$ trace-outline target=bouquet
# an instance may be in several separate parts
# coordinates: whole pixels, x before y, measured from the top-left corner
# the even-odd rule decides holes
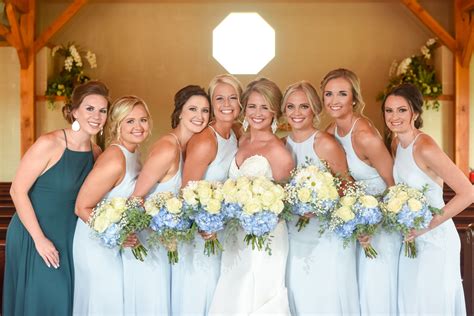
[[[241,227],[246,233],[244,240],[248,245],[252,244],[252,249],[264,249],[271,255],[270,240],[269,235],[275,228],[278,223],[279,217],[284,209],[284,201],[285,193],[283,187],[264,177],[249,178],[245,177],[240,177],[236,180],[227,180],[224,184],[223,189],[225,200],[224,209],[224,213],[238,219]]]
[[[425,186],[421,191],[410,187],[405,184],[398,184],[389,188],[383,199],[381,206],[384,213],[385,221],[388,227],[400,232],[405,236],[412,230],[419,230],[428,228],[434,214],[442,214],[441,210],[428,205],[427,200],[424,194],[428,188]],[[410,241],[405,241],[405,256],[411,258],[415,258],[417,254],[415,239]]]
[[[344,247],[351,241],[363,236],[372,236],[376,231],[383,219],[382,212],[379,206],[379,202],[374,196],[365,194],[360,187],[348,187],[337,208],[330,219],[330,228],[340,237],[344,240]],[[366,258],[376,258],[377,254],[376,250],[369,243],[363,247]]]
[[[139,202],[134,199],[129,200],[119,197],[102,200],[94,209],[88,223],[91,228],[96,232],[103,244],[111,248],[119,245],[121,250],[123,249],[123,244],[130,234],[140,231],[148,227],[150,219],[149,215],[145,214]],[[142,262],[147,254],[146,248],[141,244],[131,249],[135,257]]]
[[[160,192],[153,195],[144,202],[145,212],[151,216],[150,227],[154,232],[149,239],[151,245],[152,244],[161,243],[167,250],[168,259],[170,264],[174,264],[178,262],[178,249],[177,247],[178,241],[187,240],[191,240],[193,236],[192,222],[185,214],[183,208],[183,204],[181,200],[170,192]]]
[[[221,211],[223,199],[222,188],[222,184],[215,182],[210,182],[206,180],[188,182],[187,186],[181,190],[184,201],[184,207],[189,213],[190,218],[194,221],[200,231],[203,232],[213,234],[223,229],[225,221],[225,216]],[[223,248],[216,236],[205,241],[204,252],[205,255],[215,254],[219,251],[223,251]]]
[[[331,212],[336,205],[339,199],[338,189],[339,183],[335,177],[330,172],[321,170],[316,165],[308,165],[297,168],[291,173],[291,177],[289,183],[285,186],[285,190],[287,197],[285,201],[294,215],[299,215],[300,217],[296,225],[300,232],[309,222],[310,218],[304,215],[312,214],[318,217],[319,221],[327,221]]]

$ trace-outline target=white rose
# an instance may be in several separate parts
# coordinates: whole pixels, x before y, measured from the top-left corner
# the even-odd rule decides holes
[[[166,201],[166,208],[170,213],[177,214],[181,213],[182,203],[178,198],[174,197],[172,198],[171,198]]]
[[[206,208],[209,214],[217,214],[220,212],[221,208],[221,203],[219,200],[213,199],[209,199],[206,204]]]
[[[365,195],[361,197],[360,196],[359,202],[365,207],[369,208],[373,208],[377,206],[378,204],[378,202],[376,198],[370,195]]]
[[[345,222],[347,222],[355,218],[355,214],[354,214],[349,206],[342,206],[336,210],[335,215],[341,219]]]
[[[355,203],[356,199],[355,197],[351,196],[343,196],[340,201],[340,203],[344,206],[351,206]]]
[[[297,191],[298,198],[299,200],[304,203],[307,203],[311,201],[311,193],[312,193],[310,189],[306,188],[302,188]]]
[[[284,207],[284,203],[280,200],[276,200],[270,207],[270,211],[278,215],[279,214],[283,211]]]
[[[422,207],[423,206],[421,202],[416,199],[411,198],[411,199],[408,200],[408,204],[409,208],[412,212],[418,212]]]

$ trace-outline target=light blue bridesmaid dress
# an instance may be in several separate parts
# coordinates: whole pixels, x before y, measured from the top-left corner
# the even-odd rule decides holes
[[[197,233],[193,243],[188,243],[180,244],[178,249],[179,253],[179,262],[172,266],[172,316],[189,315],[207,315],[210,307],[220,273],[221,254],[207,256],[203,253],[204,249],[204,239]],[[216,136],[217,142],[217,151],[216,156],[209,166],[203,178],[205,180],[224,182],[228,177],[228,172],[232,161],[237,151],[237,140],[235,134],[231,130],[231,136],[227,139],[222,137],[210,126]]]
[[[75,232],[73,246],[75,277],[73,315],[124,315],[124,292],[122,256],[118,247],[114,248],[108,248],[100,243],[89,226],[80,219],[78,219]],[[120,145],[113,144],[121,149],[126,161],[126,171],[124,177],[120,183],[104,196],[104,199],[118,197],[122,197],[126,198],[131,195],[134,189],[137,176],[141,167],[139,161],[139,157],[137,152],[133,153],[129,152],[126,148]]]
[[[286,282],[288,289],[291,315],[357,315],[359,311],[358,290],[356,272],[356,250],[354,242],[344,249],[341,239],[329,231],[320,236],[320,223],[316,218],[312,218],[306,227],[300,233],[295,226],[299,217],[294,215],[293,221],[288,222],[289,242],[289,251],[286,276]],[[287,147],[292,154],[298,166],[303,165],[308,157],[314,164],[322,168],[326,169],[313,149],[316,132],[305,140],[297,143],[288,135],[287,142]]]
[[[460,240],[453,221],[449,219],[434,229],[416,238],[417,258],[408,258],[402,254],[400,258],[399,267],[398,306],[400,315],[465,315],[466,311],[460,269]],[[404,183],[411,187],[421,190],[423,186],[428,185],[426,196],[430,205],[437,208],[444,208],[443,193],[443,188],[419,168],[413,157],[413,145],[422,133],[417,135],[411,144],[405,148],[398,144],[394,166],[394,176],[396,183]]]
[[[378,253],[375,259],[367,258],[362,247],[357,242],[357,264],[360,306],[362,315],[397,315],[397,280],[398,262],[401,245],[401,237],[397,233],[386,231],[381,226],[371,240],[371,244]],[[366,185],[366,193],[375,195],[380,194],[386,189],[386,184],[380,176],[375,168],[368,165],[357,157],[352,145],[352,132],[356,123],[360,119],[356,119],[348,134],[344,136],[339,136],[336,125],[335,133],[335,137],[342,145],[345,151],[350,174],[356,181]]]

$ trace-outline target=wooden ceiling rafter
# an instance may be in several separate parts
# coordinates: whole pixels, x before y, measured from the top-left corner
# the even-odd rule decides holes
[[[27,13],[29,10],[29,4],[28,0],[5,0],[5,3],[9,3],[15,6],[16,9],[21,13]]]
[[[74,2],[70,4],[66,10],[42,33],[35,42],[34,48],[36,53],[47,44],[48,41],[83,7],[89,0],[74,0]]]
[[[465,0],[461,5],[461,10],[465,12],[474,10],[474,0]]]
[[[417,16],[420,21],[437,36],[439,40],[453,52],[457,51],[456,50],[456,42],[454,38],[426,11],[416,0],[400,0],[411,12]]]
[[[24,43],[20,29],[19,23],[16,15],[14,6],[11,2],[7,2],[5,7],[8,21],[10,25],[10,32],[11,36],[9,41],[12,46],[16,48],[18,55],[20,63],[21,68],[26,68],[28,64],[27,56]]]

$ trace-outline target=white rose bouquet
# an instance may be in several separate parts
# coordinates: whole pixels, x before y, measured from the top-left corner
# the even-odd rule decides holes
[[[225,216],[221,211],[224,198],[222,191],[222,184],[205,180],[189,182],[186,187],[182,189],[182,195],[184,202],[184,207],[189,213],[190,218],[194,221],[200,231],[205,233],[214,234],[224,228]],[[204,253],[209,256],[223,250],[223,248],[216,236],[205,241]]]
[[[192,239],[194,231],[192,228],[192,222],[184,212],[182,200],[170,192],[159,192],[149,197],[144,204],[145,212],[151,216],[150,227],[153,231],[149,239],[150,244],[162,244],[167,250],[168,259],[170,264],[176,264],[179,259],[177,246],[179,241],[188,241]]]
[[[340,237],[344,240],[344,247],[351,241],[363,236],[372,236],[381,224],[383,218],[381,209],[379,206],[379,201],[372,195],[365,194],[361,187],[355,186],[347,187],[343,197],[340,200],[339,205],[332,215],[330,222],[330,229],[336,233]],[[377,257],[377,252],[369,243],[363,246],[364,250],[365,256],[372,259]]]
[[[297,168],[291,173],[291,177],[289,183],[285,186],[286,198],[286,202],[291,212],[300,217],[296,225],[299,232],[308,224],[312,215],[316,216],[321,222],[327,222],[331,212],[337,204],[339,197],[338,189],[341,182],[329,172],[321,169],[314,165],[308,165]]]
[[[123,249],[123,244],[130,234],[140,231],[148,227],[151,216],[144,213],[143,209],[137,201],[119,197],[115,197],[108,199],[104,199],[94,208],[88,223],[91,228],[96,232],[99,238],[104,245],[111,248],[117,246]],[[143,261],[147,254],[146,248],[141,245],[132,248],[132,252],[137,260]]]
[[[228,179],[224,184],[223,189],[225,201],[224,209],[224,213],[231,217],[238,219],[240,225],[246,233],[244,240],[248,245],[252,244],[252,249],[265,250],[271,255],[269,234],[273,231],[278,223],[279,217],[284,209],[284,203],[285,193],[283,187],[264,177],[249,178],[247,177],[240,177],[235,180]]]
[[[433,217],[433,214],[441,214],[442,210],[429,206],[426,198],[424,194],[428,188],[424,187],[421,191],[403,184],[398,184],[389,188],[383,198],[381,205],[384,215],[385,221],[388,227],[399,232],[405,236],[412,230],[419,230],[427,228]],[[405,241],[405,256],[411,258],[415,258],[417,254],[415,239],[411,241]]]

